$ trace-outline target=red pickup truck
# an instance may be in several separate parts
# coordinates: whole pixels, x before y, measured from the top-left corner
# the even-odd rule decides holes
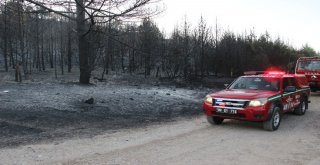
[[[303,115],[308,108],[310,89],[305,75],[286,74],[282,72],[269,72],[256,75],[247,75],[239,77],[224,90],[207,95],[203,103],[203,108],[207,117],[208,122],[211,124],[221,124],[224,119],[231,119],[253,121],[262,121],[264,129],[272,131],[279,129],[282,114],[291,111],[299,115]]]

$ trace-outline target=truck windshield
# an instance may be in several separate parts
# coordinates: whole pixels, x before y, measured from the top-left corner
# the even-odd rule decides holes
[[[259,90],[278,91],[280,86],[280,82],[279,78],[273,77],[240,77],[234,83],[233,82],[229,88],[230,89],[248,89]]]
[[[300,61],[298,64],[298,71],[320,71],[320,61],[318,60],[314,61]]]

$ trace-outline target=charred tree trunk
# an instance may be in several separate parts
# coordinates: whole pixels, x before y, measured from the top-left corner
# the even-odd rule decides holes
[[[12,40],[11,38],[9,43],[10,49],[10,62],[13,69],[15,69],[15,63],[13,50],[13,46],[12,43],[13,45]]]
[[[39,23],[38,12],[36,15],[36,43],[35,47],[36,51],[36,68],[40,71],[41,71],[40,58],[40,48],[39,44],[40,46],[39,31]]]
[[[120,47],[121,51],[120,49],[121,57],[121,65],[122,71],[124,74],[125,70],[124,59],[124,56],[126,52],[125,48],[123,45]]]
[[[204,58],[205,60],[204,48],[204,44],[203,37],[201,37],[201,43],[200,47],[201,45],[200,50],[200,70],[201,78],[205,77],[204,76],[204,74],[205,70],[204,72],[205,68],[205,62]]]
[[[108,46],[108,42],[105,46],[105,50],[104,63],[104,69],[103,74],[106,73],[104,74],[108,74],[109,68],[109,53],[108,49],[109,51]],[[103,79],[103,76],[102,77]]]
[[[149,76],[151,71],[151,54],[149,49],[145,55],[145,77]]]
[[[132,53],[132,70],[134,73],[136,69],[135,60],[135,50],[133,50]]]
[[[18,26],[19,32],[20,48],[20,53],[21,57],[24,75],[25,75],[25,79],[27,79],[28,70],[27,69],[25,57],[24,46],[25,48],[24,43],[24,33],[23,29],[24,23],[23,25],[24,21],[25,20],[21,20],[24,18],[21,9],[20,4],[22,7],[21,2],[22,1],[17,1],[18,17]]]
[[[4,54],[4,62],[5,66],[3,67],[5,67],[5,71],[8,72],[8,61],[7,56],[8,58],[7,47],[7,42],[6,37],[5,35],[4,43],[4,47],[3,52],[4,50],[3,54],[4,52],[3,56]]]
[[[67,56],[68,70],[69,74],[71,72],[72,66],[72,52],[71,48],[72,50],[71,45],[71,31],[69,26],[68,39],[67,50],[68,48]]]
[[[45,71],[45,66],[44,51],[44,28],[42,25],[41,30],[41,60],[42,70]],[[41,22],[43,22],[43,18],[41,15]]]
[[[8,58],[7,60],[8,54],[8,48],[7,50],[8,46],[7,39],[8,38],[7,29],[7,6],[5,3],[5,10],[4,12],[6,13],[3,13],[4,25],[3,38],[4,36],[4,46],[3,51],[4,59],[5,67],[5,71],[8,72]]]
[[[44,35],[42,31],[41,38],[41,58],[42,70],[45,71],[45,67],[44,52]]]
[[[129,50],[129,72],[131,73],[135,72],[135,50],[131,50],[130,52]]]
[[[51,32],[50,35],[50,56],[49,54],[50,58],[49,59],[51,69],[52,68],[54,68],[54,45],[53,34],[52,27],[51,25],[50,32]]]
[[[28,60],[29,62],[30,52],[30,46],[28,40],[26,43],[26,71],[27,69],[29,74],[31,74],[31,70],[28,70],[28,66],[29,64]],[[29,68],[31,68],[30,66]]]
[[[217,19],[216,17],[216,21],[215,36],[215,47],[216,53],[214,61],[214,73],[216,77],[218,74],[218,65],[219,53],[218,44],[219,46],[218,41],[218,24]]]
[[[89,54],[88,53],[88,47],[87,49],[88,42],[85,33],[86,33],[85,26],[86,26],[85,22],[86,18],[85,17],[84,4],[84,0],[77,0],[78,2],[76,6],[77,6],[77,24],[78,44],[79,53],[80,71],[80,78],[79,82],[82,84],[88,84],[90,83],[90,79],[91,73],[89,66],[88,59]]]
[[[106,62],[105,64],[106,68],[106,72],[104,73],[108,74],[109,70],[109,66],[113,72],[113,55],[114,51],[113,53],[114,47],[113,42],[111,36],[112,35],[111,22],[109,22],[108,33],[107,45],[106,50],[106,56],[105,58]]]
[[[55,42],[54,46],[55,44],[54,49],[54,65],[55,73],[55,77],[57,80],[57,42]]]
[[[135,72],[135,50],[133,49],[129,49],[129,72],[131,73]],[[132,28],[130,34],[130,40],[132,44],[133,48],[134,47],[137,45],[135,44],[136,38],[136,32],[134,28]]]
[[[61,75],[64,75],[64,58],[63,53],[64,55],[63,39],[63,32],[62,21],[63,21],[61,18],[60,25],[61,29],[60,36],[60,63]]]

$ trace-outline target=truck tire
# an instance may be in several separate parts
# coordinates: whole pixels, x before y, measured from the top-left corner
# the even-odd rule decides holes
[[[224,119],[225,118],[217,117],[207,116],[207,121],[212,125],[218,125],[222,124],[222,123]]]
[[[294,113],[298,115],[304,115],[307,109],[308,105],[307,99],[303,98],[300,103],[298,107],[294,110]]]
[[[266,130],[270,131],[274,131],[278,129],[280,125],[281,120],[281,116],[280,109],[279,107],[275,107],[273,110],[271,117],[267,120],[263,122],[263,128]]]

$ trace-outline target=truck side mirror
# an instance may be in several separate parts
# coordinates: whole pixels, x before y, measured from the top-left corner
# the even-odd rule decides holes
[[[287,86],[284,90],[285,93],[294,92],[297,90],[295,86]]]
[[[229,85],[230,84],[224,84],[224,86],[226,89]]]

